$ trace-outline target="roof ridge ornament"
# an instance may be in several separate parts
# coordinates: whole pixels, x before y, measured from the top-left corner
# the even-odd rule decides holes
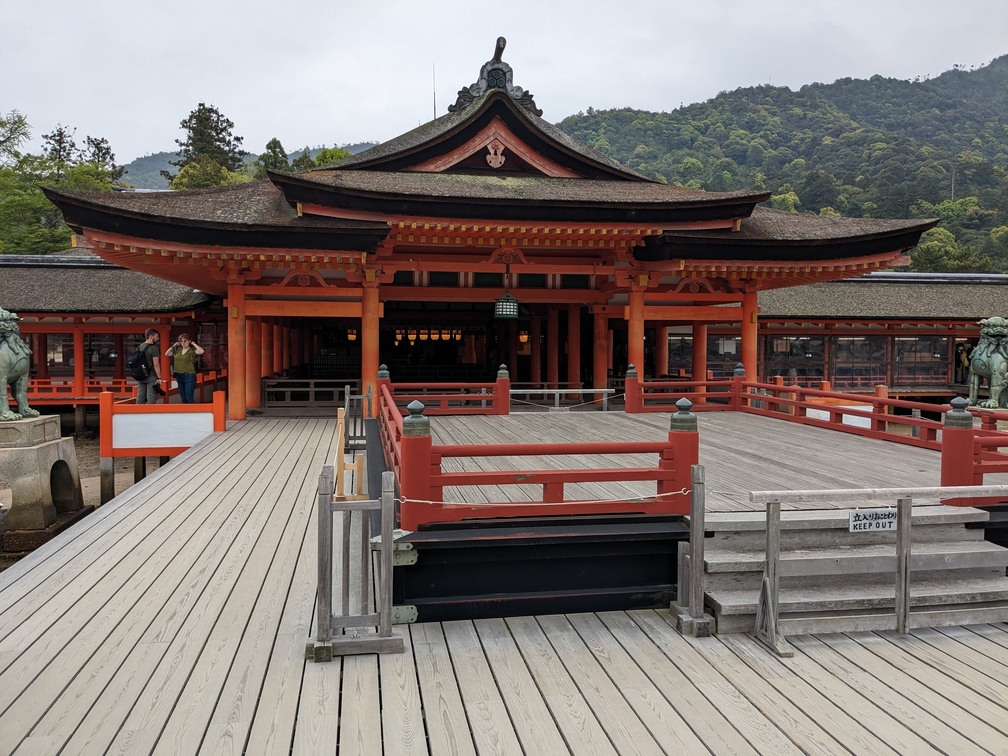
[[[482,66],[479,78],[475,83],[460,90],[455,104],[448,107],[448,112],[455,112],[464,108],[491,89],[501,89],[520,105],[536,116],[542,116],[542,110],[537,107],[531,93],[513,85],[511,66],[501,60],[507,40],[502,36],[497,39],[494,57]]]

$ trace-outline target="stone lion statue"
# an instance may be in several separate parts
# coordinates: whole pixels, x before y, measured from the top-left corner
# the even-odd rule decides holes
[[[0,421],[11,421],[40,416],[39,412],[29,407],[27,399],[27,392],[31,350],[20,337],[17,314],[0,307],[0,384],[3,388],[3,403],[0,407]],[[7,397],[7,386],[17,403],[18,412],[11,412]]]
[[[991,317],[979,321],[981,329],[979,342],[969,355],[969,390],[968,403],[983,408],[994,409],[1008,407],[1008,394],[1006,394],[1006,375],[1008,375],[1008,319],[1000,317]],[[990,398],[978,404],[977,397],[981,377],[987,378],[990,388]]]

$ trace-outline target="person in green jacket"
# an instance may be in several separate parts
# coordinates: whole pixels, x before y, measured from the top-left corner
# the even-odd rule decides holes
[[[172,358],[172,373],[178,384],[180,397],[183,403],[194,403],[194,394],[196,379],[196,358],[206,352],[203,348],[191,340],[188,334],[181,334],[175,343],[165,351],[165,355]]]

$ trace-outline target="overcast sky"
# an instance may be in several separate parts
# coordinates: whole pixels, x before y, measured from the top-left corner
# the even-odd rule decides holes
[[[514,83],[530,92],[551,123],[582,110],[624,107],[663,111],[711,98],[721,91],[767,83],[796,89],[807,83],[880,75],[903,79],[936,75],[955,66],[981,66],[1008,52],[1008,0],[715,0],[697,1],[619,0],[465,2],[461,0],[69,0],[0,0],[0,112],[21,111],[32,126],[34,144],[59,123],[77,128],[78,144],[88,135],[107,138],[121,164],[154,151],[174,150],[180,121],[201,102],[214,105],[233,121],[246,149],[257,154],[275,136],[289,149],[386,140],[433,118],[444,113],[460,88],[476,81],[481,65],[492,57],[497,36],[508,38],[504,59],[514,69]]]

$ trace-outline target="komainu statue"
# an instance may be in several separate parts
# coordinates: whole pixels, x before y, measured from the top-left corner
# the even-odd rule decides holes
[[[20,337],[17,314],[0,307],[0,386],[3,390],[2,398],[4,402],[0,406],[0,420],[11,421],[40,416],[39,412],[28,407],[27,392],[31,350]],[[19,409],[15,413],[10,410],[7,395],[8,385]]]
[[[979,321],[981,329],[979,342],[970,354],[969,387],[968,403],[983,408],[994,409],[1008,407],[1008,396],[1006,396],[1006,375],[1008,375],[1008,320],[1001,317],[991,317]],[[978,404],[977,397],[981,377],[987,378],[990,386],[990,398]]]

